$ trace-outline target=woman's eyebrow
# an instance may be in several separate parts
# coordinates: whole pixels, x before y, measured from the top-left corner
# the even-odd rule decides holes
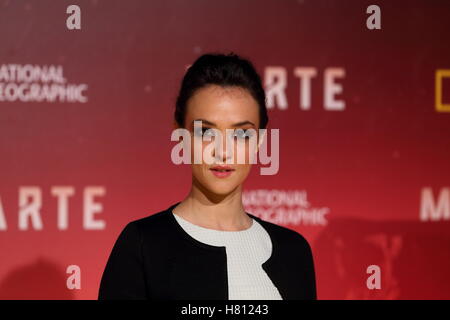
[[[234,127],[243,126],[249,124],[255,126],[255,124],[250,121],[246,120],[246,121],[239,122],[234,124],[235,125],[231,125]]]
[[[196,119],[192,121],[192,125],[193,125],[195,121],[201,121],[203,125],[204,124],[210,125],[212,126],[216,126],[215,123],[209,121],[204,119]]]
[[[246,120],[247,121],[243,121],[233,124],[232,127],[237,127],[249,124],[255,126],[255,124],[250,121]],[[192,121],[192,125],[194,122],[195,121],[202,121],[202,123],[213,126],[216,126],[216,124],[210,121],[203,119],[196,119]]]

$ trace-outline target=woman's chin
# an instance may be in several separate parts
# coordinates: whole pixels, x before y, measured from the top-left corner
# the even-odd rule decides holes
[[[206,188],[210,194],[211,193],[213,195],[220,196],[224,196],[228,195],[234,191],[236,191],[235,190],[237,186],[233,185],[223,185],[221,186],[216,184],[213,186],[207,186]]]

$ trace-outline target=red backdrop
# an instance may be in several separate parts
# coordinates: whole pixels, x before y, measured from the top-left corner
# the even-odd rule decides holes
[[[175,99],[184,71],[200,54],[213,51],[232,51],[252,60],[265,81],[267,91],[274,90],[271,75],[277,70],[286,77],[274,79],[276,85],[286,84],[269,105],[270,128],[280,128],[280,167],[277,175],[261,176],[257,165],[246,182],[244,200],[248,211],[298,231],[306,237],[312,246],[316,267],[319,299],[393,299],[450,298],[450,85],[450,43],[450,7],[448,1],[324,1],[159,1],[16,1],[0,0],[0,298],[96,299],[102,271],[117,236],[127,222],[161,211],[185,196],[190,188],[190,166],[176,166],[170,161],[172,120]],[[41,102],[18,95],[17,87],[33,85],[54,89]],[[331,70],[338,70],[333,82],[342,90],[331,95],[343,107],[333,111],[323,97],[329,93],[325,80]],[[311,108],[305,108],[300,101],[309,95],[297,73],[298,68],[311,68],[315,74],[310,83]],[[68,5],[77,4],[81,10],[81,30],[69,30],[66,25]],[[371,31],[366,25],[368,5],[377,4],[381,11],[381,29]],[[81,289],[67,288],[67,268],[73,264],[80,268]],[[368,266],[380,266],[381,289],[367,288]],[[55,68],[55,79],[45,79],[45,65]],[[58,84],[58,72],[67,80]]]

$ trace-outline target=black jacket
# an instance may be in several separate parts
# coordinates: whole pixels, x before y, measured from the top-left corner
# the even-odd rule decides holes
[[[128,223],[119,236],[111,252],[102,277],[99,290],[99,299],[141,299],[164,300],[197,299],[228,300],[227,264],[225,247],[214,246],[200,242],[189,235],[177,222],[171,211],[179,202],[167,209],[144,218]],[[304,237],[295,231],[269,222],[247,213],[252,218],[256,219],[270,235],[272,243],[272,256],[261,265],[278,290],[283,300],[316,299],[316,288],[313,258],[310,246]]]

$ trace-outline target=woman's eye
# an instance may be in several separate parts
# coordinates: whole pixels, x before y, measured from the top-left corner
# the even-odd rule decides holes
[[[211,128],[203,127],[196,130],[195,135],[200,137],[205,135],[206,136],[214,136],[214,130],[210,130],[208,129],[210,129]],[[206,131],[208,130],[209,130],[210,131]]]
[[[250,132],[248,130],[238,129],[234,131],[236,132],[235,133],[234,136],[239,139],[248,139],[252,136]]]

